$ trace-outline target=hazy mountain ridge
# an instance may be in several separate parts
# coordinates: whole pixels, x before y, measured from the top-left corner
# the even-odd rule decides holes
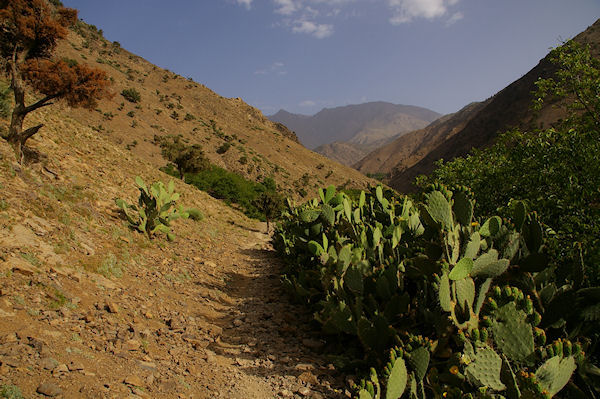
[[[447,140],[463,128],[466,124],[487,103],[472,103],[455,113],[443,116],[424,128],[405,134],[388,144],[384,144],[370,153],[352,166],[365,174],[374,173],[393,174],[412,166],[442,141]]]
[[[392,104],[387,102],[370,102],[368,103],[331,108],[326,108],[311,116],[291,113],[281,110],[268,118],[273,121],[280,122],[296,133],[301,143],[312,149],[325,144],[336,142],[350,142],[358,144],[369,144],[374,141],[390,138],[399,134],[417,129],[425,126],[440,116],[440,114],[422,107]]]

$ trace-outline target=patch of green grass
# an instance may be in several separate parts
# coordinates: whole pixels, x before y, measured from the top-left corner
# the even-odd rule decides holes
[[[68,298],[65,296],[63,292],[57,289],[54,289],[53,294],[52,294],[50,303],[48,305],[50,309],[55,309],[53,310],[59,309],[64,306],[69,302]]]
[[[17,296],[13,296],[12,300],[17,304],[23,306],[25,305],[25,301],[23,297],[19,295],[15,295]]]
[[[97,272],[107,278],[114,276],[118,278],[122,277],[123,273],[123,266],[122,262],[118,260],[116,256],[112,253],[108,253],[106,257],[102,261],[100,267],[98,267]]]
[[[0,398],[5,399],[22,399],[24,398],[20,390],[17,386],[10,384],[3,384],[1,385],[0,386]]]
[[[38,267],[41,265],[41,261],[39,260],[35,254],[28,252],[26,253],[21,253],[21,257],[32,265],[36,267]]]

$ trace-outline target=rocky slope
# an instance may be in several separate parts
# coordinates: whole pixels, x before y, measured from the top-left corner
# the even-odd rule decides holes
[[[111,138],[77,122],[68,109],[55,106],[33,114],[29,122],[47,125],[30,143],[43,155],[40,163],[25,166],[15,163],[11,148],[0,140],[0,182],[4,189],[0,194],[0,388],[18,388],[25,397],[106,398],[253,398],[290,397],[333,398],[342,396],[344,382],[320,353],[325,344],[311,331],[310,316],[289,303],[280,286],[278,275],[281,265],[273,254],[264,226],[192,187],[177,181],[176,190],[182,194],[181,204],[201,209],[205,216],[203,221],[179,220],[172,226],[178,237],[173,243],[160,236],[150,240],[128,228],[113,201],[117,196],[134,203],[139,194],[132,181],[137,174],[146,181],[169,180],[153,163],[112,142]]]
[[[114,98],[101,101],[95,112],[77,109],[69,111],[70,116],[134,155],[149,162],[158,167],[166,164],[153,140],[155,135],[181,135],[192,144],[201,144],[207,157],[212,163],[256,181],[260,181],[266,177],[272,177],[286,194],[296,195],[299,188],[314,193],[317,187],[330,184],[341,185],[349,181],[357,187],[364,187],[372,182],[352,168],[342,166],[308,150],[298,143],[296,136],[281,124],[272,122],[258,110],[248,105],[239,98],[224,98],[203,85],[153,65],[140,57],[128,52],[117,43],[107,41],[92,27],[80,23],[75,31],[58,47],[57,56],[70,59],[104,69],[113,81]],[[140,95],[140,102],[131,102],[121,95],[123,89],[135,89]]]

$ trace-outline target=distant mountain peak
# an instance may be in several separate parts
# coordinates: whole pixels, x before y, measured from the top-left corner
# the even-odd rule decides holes
[[[291,113],[282,109],[275,114],[267,117],[273,121],[283,124],[296,133],[301,143],[307,147],[312,149],[335,142],[345,143],[350,142],[368,146],[374,142],[380,142],[403,133],[421,128],[438,118],[440,114],[422,107],[407,105],[400,105],[382,101],[373,101],[361,104],[353,104],[323,109],[311,116]],[[336,145],[336,149],[344,146]]]

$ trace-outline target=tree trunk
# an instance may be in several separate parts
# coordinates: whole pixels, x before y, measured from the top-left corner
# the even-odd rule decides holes
[[[49,104],[48,101],[53,98],[48,96],[28,107],[25,104],[25,92],[22,79],[21,79],[17,65],[16,52],[10,65],[11,81],[11,87],[13,90],[15,102],[15,106],[12,114],[10,126],[6,140],[12,147],[15,152],[16,159],[22,164],[24,160],[23,148],[27,140],[38,132],[44,125],[40,125],[23,130],[23,126],[24,120],[27,114],[32,111]]]
[[[267,233],[265,234],[269,234],[270,228],[270,221],[268,217],[266,218],[267,228]]]

